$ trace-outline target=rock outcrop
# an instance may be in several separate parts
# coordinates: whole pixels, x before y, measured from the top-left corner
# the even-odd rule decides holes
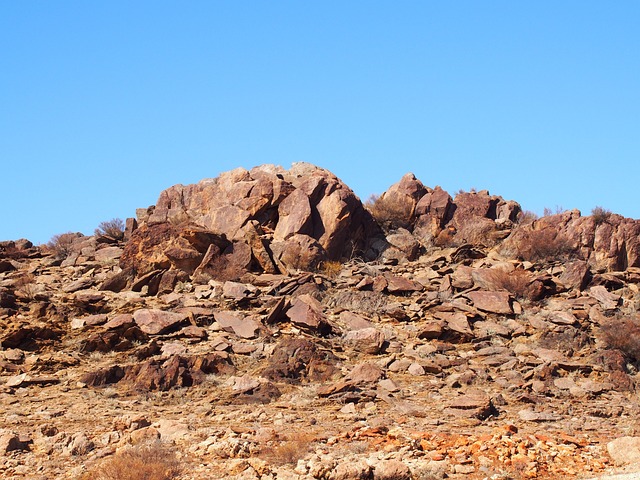
[[[269,164],[249,170],[237,169],[192,185],[176,185],[162,192],[156,205],[138,211],[137,228],[132,232],[121,260],[122,269],[132,268],[138,277],[153,271],[174,269],[208,278],[236,278],[248,271],[270,273],[315,269],[325,260],[342,260],[366,253],[369,239],[376,235],[376,224],[352,191],[329,171],[307,164],[297,163],[289,171]]]

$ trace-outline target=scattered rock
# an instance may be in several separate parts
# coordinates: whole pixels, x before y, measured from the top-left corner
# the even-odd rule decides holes
[[[143,332],[150,335],[157,335],[167,333],[178,328],[187,321],[187,317],[182,314],[154,309],[142,309],[134,312],[133,319]]]

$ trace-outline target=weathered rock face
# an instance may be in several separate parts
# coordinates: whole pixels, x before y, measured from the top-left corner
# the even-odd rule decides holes
[[[289,170],[271,165],[257,167],[251,170],[237,169],[192,185],[176,185],[162,192],[156,205],[138,212],[139,229],[133,232],[121,261],[121,267],[133,267],[138,274],[158,269],[174,268],[191,273],[209,274],[214,276],[222,270],[228,269],[240,271],[255,270],[271,273],[281,270],[314,268],[325,259],[337,260],[350,257],[366,250],[368,240],[376,231],[375,223],[352,191],[329,171],[307,164],[297,163]]]
[[[571,257],[586,261],[592,268],[610,271],[621,271],[640,266],[640,221],[613,214],[607,216],[603,221],[599,222],[592,216],[583,217],[577,209],[559,214],[543,217],[527,225],[519,226],[504,242],[502,246],[503,253],[521,258],[535,260],[542,258]]]
[[[385,230],[391,233],[387,238],[389,252],[385,257],[413,261],[417,252],[404,248],[404,255],[398,253],[398,234],[393,230],[406,229],[412,233],[416,241],[423,245],[453,246],[466,243],[492,246],[509,235],[510,231],[514,226],[521,211],[520,205],[513,201],[505,201],[502,197],[490,195],[488,191],[460,193],[454,199],[438,185],[435,189],[427,188],[412,174],[407,174],[397,183],[393,185],[370,207],[375,218]],[[405,238],[402,244],[409,245]]]

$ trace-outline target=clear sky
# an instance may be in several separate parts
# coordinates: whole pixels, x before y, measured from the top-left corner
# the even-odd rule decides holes
[[[295,161],[308,161],[333,171],[364,200],[372,193],[381,193],[410,171],[429,187],[440,185],[452,194],[461,189],[487,189],[540,214],[545,207],[579,208],[586,216],[596,204],[629,217],[640,218],[640,2],[634,1],[381,1],[164,1],[30,1],[0,2],[0,240],[26,237],[36,243],[46,243],[53,234],[76,230],[89,235],[102,220],[135,216],[135,209],[154,204],[162,190],[174,184],[196,182],[236,167],[273,163],[288,167]]]

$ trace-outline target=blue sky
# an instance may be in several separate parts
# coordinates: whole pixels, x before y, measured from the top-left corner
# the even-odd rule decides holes
[[[135,209],[154,204],[161,190],[178,183],[193,183],[239,166],[250,167],[264,163],[311,162],[335,172],[363,199],[386,189],[409,171],[430,187],[440,185],[452,194],[461,189],[487,189],[540,214],[545,207],[579,208],[585,216],[597,205],[632,218],[640,218],[638,186],[640,165],[640,2],[546,1],[365,1],[115,1],[101,2],[33,0],[0,3],[0,157],[1,165],[0,240],[24,237],[41,244],[57,233],[76,230],[90,235],[102,220],[135,216]]]

